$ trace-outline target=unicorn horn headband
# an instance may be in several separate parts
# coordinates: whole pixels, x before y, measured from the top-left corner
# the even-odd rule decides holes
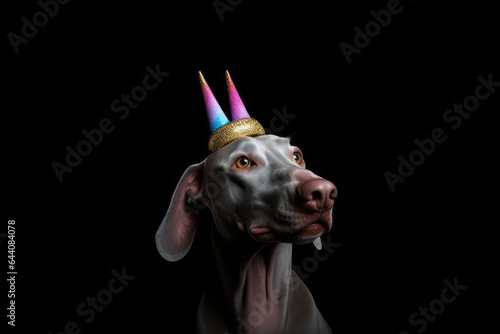
[[[242,101],[230,76],[227,69],[225,73],[230,104],[231,116],[232,121],[230,122],[223,111],[212,92],[200,70],[199,78],[204,99],[210,126],[212,133],[209,139],[208,146],[210,152],[214,152],[230,142],[241,137],[265,135],[265,130],[258,121],[250,117]]]

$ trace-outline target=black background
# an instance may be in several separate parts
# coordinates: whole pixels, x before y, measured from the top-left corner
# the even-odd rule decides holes
[[[0,102],[6,146],[2,160],[2,233],[6,232],[8,219],[16,220],[16,333],[60,333],[69,321],[75,321],[83,333],[191,333],[194,327],[197,303],[215,268],[209,237],[210,216],[206,214],[191,250],[180,262],[168,263],[157,252],[153,237],[165,213],[177,181],[187,166],[205,159],[209,132],[196,72],[201,69],[224,110],[229,109],[223,71],[228,69],[251,115],[268,128],[277,108],[295,116],[279,134],[291,136],[304,153],[308,168],[335,183],[339,191],[331,240],[341,245],[305,281],[334,333],[415,332],[407,317],[440,296],[445,279],[467,285],[467,289],[425,328],[425,333],[490,333],[498,331],[499,275],[492,272],[499,265],[498,162],[499,89],[494,93],[454,131],[442,118],[445,111],[474,93],[480,75],[500,82],[498,37],[500,14],[491,1],[401,1],[402,10],[348,63],[339,46],[342,41],[353,45],[354,29],[374,20],[369,11],[386,9],[388,1],[233,1],[232,11],[225,11],[220,19],[212,1],[72,1],[59,7],[59,12],[15,53],[7,35],[10,31],[21,35],[22,17],[31,18],[40,8],[36,1],[5,1],[2,11],[2,97]],[[59,183],[51,165],[55,160],[64,164],[66,144],[74,148],[84,138],[81,131],[97,128],[102,118],[112,119],[115,129]],[[427,139],[435,128],[443,128],[448,138],[402,183],[398,183],[392,193],[383,175],[387,171],[397,173],[399,155],[406,157],[415,149],[414,139]],[[122,120],[110,108],[112,102],[142,83],[146,66],[157,67],[171,74]],[[114,269],[136,277],[88,324],[75,312],[78,305],[108,286]],[[294,264],[313,254],[312,245],[295,247]],[[2,239],[2,256],[7,273],[6,239]]]

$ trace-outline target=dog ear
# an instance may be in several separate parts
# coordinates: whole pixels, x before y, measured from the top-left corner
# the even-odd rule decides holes
[[[167,212],[157,232],[155,237],[157,248],[162,257],[168,261],[177,261],[184,257],[191,247],[196,229],[198,225],[198,213],[201,208],[201,204],[199,200],[202,196],[202,182],[203,178],[205,161],[189,166],[181,177],[175,189]]]

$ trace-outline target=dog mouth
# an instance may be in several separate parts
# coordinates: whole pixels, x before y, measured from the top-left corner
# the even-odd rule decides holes
[[[284,228],[282,222],[278,228],[268,225],[270,224],[251,226],[248,231],[251,236],[257,241],[278,242],[291,243],[299,245],[305,244],[313,242],[317,249],[321,249],[321,243],[320,236],[331,229],[331,220],[325,219],[322,216],[320,219],[312,220],[299,224],[294,228]]]

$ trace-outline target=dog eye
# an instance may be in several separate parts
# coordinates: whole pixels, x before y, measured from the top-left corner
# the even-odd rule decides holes
[[[298,164],[301,164],[303,160],[301,153],[297,152],[294,152],[293,156],[293,160]]]
[[[245,156],[240,156],[235,162],[236,167],[242,169],[247,168],[251,166],[251,162],[249,158]]]

